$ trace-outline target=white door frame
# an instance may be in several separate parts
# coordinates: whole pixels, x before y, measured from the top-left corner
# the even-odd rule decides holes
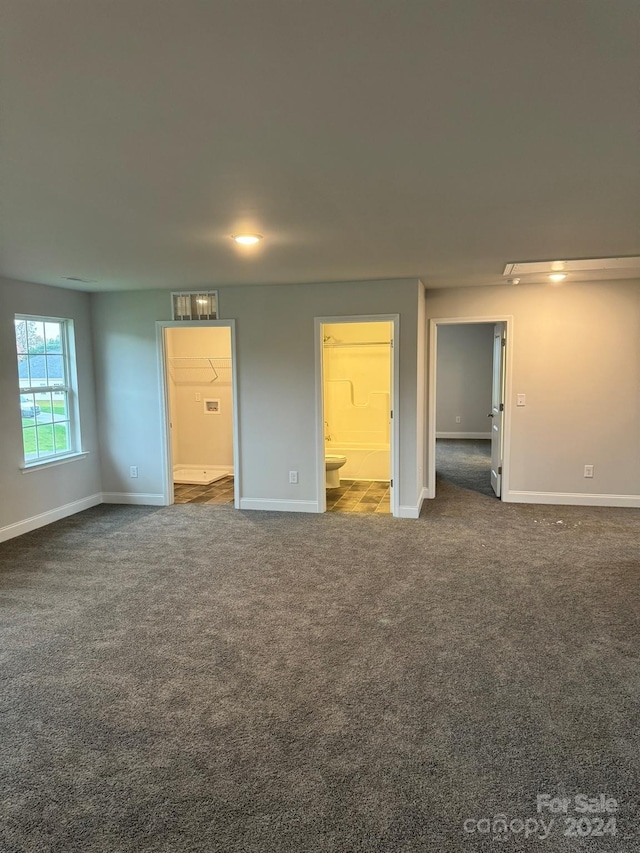
[[[166,347],[166,337],[165,330],[171,328],[187,329],[200,328],[230,328],[232,387],[233,456],[234,460],[234,506],[239,509],[240,495],[240,480],[239,427],[235,331],[235,320],[216,320],[214,321],[156,321],[156,332],[158,359],[158,372],[160,389],[162,457],[163,505],[172,505],[174,501],[173,476],[173,455],[171,438],[168,384],[169,380]]]
[[[438,327],[442,325],[489,324],[504,322],[506,326],[505,381],[505,402],[503,426],[503,452],[501,500],[505,500],[509,487],[510,460],[511,416],[513,342],[514,320],[512,315],[491,315],[487,316],[442,318],[431,318],[429,322],[429,371],[428,380],[429,384],[428,405],[428,475],[427,498],[436,498],[436,420],[437,352],[437,337]]]
[[[317,498],[318,512],[322,513],[326,512],[326,478],[325,455],[323,382],[323,344],[322,325],[327,324],[389,322],[393,324],[393,345],[390,350],[392,377],[392,393],[391,408],[393,412],[391,423],[390,466],[393,481],[391,508],[391,514],[396,517],[399,513],[400,477],[399,452],[400,418],[399,391],[399,372],[400,314],[395,314],[373,315],[325,316],[314,318],[315,330],[316,441],[317,473]]]

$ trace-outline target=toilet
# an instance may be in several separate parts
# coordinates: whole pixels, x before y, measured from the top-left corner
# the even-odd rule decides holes
[[[346,463],[347,459],[345,456],[339,455],[325,455],[326,475],[326,488],[338,488],[340,485],[340,480],[339,469]]]

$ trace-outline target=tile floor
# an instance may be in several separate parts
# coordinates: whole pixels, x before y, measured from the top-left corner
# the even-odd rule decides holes
[[[339,488],[327,490],[327,511],[336,512],[381,513],[390,513],[390,494],[388,482],[348,480],[342,479]],[[234,497],[234,476],[227,476],[209,485],[174,484],[174,500],[175,504],[195,503],[202,504],[233,505]]]
[[[207,504],[229,504],[233,506],[234,496],[234,480],[233,476],[227,476],[208,485],[178,484],[174,484],[174,502],[177,504],[194,503]]]
[[[381,513],[390,513],[390,490],[388,482],[380,481],[364,481],[341,479],[339,488],[327,490],[327,511],[336,512]]]

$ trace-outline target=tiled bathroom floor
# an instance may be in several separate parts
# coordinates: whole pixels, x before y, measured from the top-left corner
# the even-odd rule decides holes
[[[229,504],[233,505],[234,497],[234,480],[233,476],[227,476],[208,485],[178,484],[174,484],[174,502],[177,504],[193,503],[208,504]]]
[[[364,481],[341,479],[339,488],[327,489],[327,511],[336,512],[381,513],[390,513],[390,490],[388,482],[378,481]]]
[[[336,512],[381,513],[390,513],[390,492],[388,483],[380,481],[341,480],[340,488],[327,490],[327,511]],[[204,504],[224,504],[233,505],[234,497],[234,476],[227,476],[209,485],[174,484],[174,503],[179,504],[193,503]]]

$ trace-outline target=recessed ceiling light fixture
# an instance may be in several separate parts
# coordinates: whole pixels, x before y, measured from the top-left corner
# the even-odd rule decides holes
[[[263,239],[263,235],[254,233],[252,234],[243,234],[231,235],[233,240],[237,243],[243,245],[253,245],[258,243]]]
[[[551,282],[560,282],[564,280],[567,276],[567,274],[565,273],[553,273],[548,276]]]

